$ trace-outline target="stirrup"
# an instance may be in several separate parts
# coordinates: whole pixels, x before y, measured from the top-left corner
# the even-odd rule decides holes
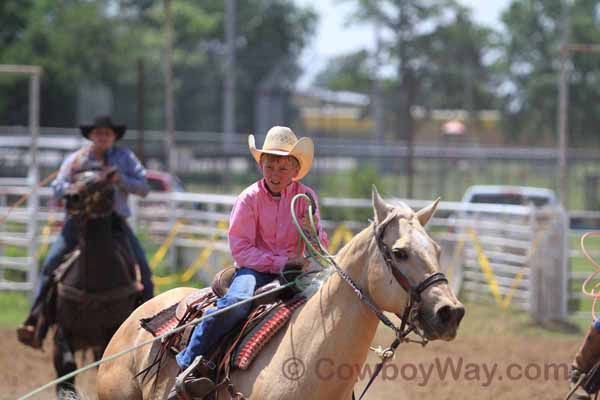
[[[206,362],[202,356],[197,356],[187,369],[183,371],[176,377],[175,386],[175,391],[178,398],[185,400],[199,400],[203,398],[214,391],[216,387],[215,383],[210,379],[205,377],[195,378],[191,375],[201,364]]]

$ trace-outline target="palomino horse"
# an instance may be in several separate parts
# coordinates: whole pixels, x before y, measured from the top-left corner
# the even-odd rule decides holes
[[[74,351],[92,348],[96,359],[99,359],[113,334],[134,309],[141,290],[141,285],[136,277],[136,269],[123,228],[123,221],[113,213],[113,201],[114,185],[109,181],[114,169],[106,172],[94,171],[86,171],[77,175],[73,187],[65,197],[67,201],[67,210],[76,226],[76,230],[79,241],[78,247],[79,255],[75,261],[63,265],[57,270],[58,276],[55,319],[56,329],[54,340],[54,366],[59,376],[75,371]],[[73,385],[74,378],[57,386],[58,395],[74,399]]]
[[[245,371],[234,370],[230,377],[236,389],[249,399],[350,399],[360,368],[353,369],[352,376],[331,373],[339,365],[363,366],[380,320],[375,313],[360,299],[340,273],[334,273],[327,279],[302,308],[296,311],[288,325],[273,338]],[[423,227],[435,212],[438,201],[416,213],[403,204],[395,208],[384,202],[373,188],[374,223],[357,235],[334,257],[340,267],[372,301],[378,309],[402,315],[411,297],[401,284],[401,279],[409,282],[411,288],[419,288],[418,324],[427,339],[451,340],[456,336],[458,327],[464,314],[464,308],[449,288],[445,279],[438,273],[440,248],[429,236]],[[141,347],[122,358],[110,361],[100,366],[97,381],[99,399],[163,399],[172,387],[178,368],[173,358],[164,363],[155,379],[143,381],[137,374],[150,364],[159,346],[155,345]],[[140,327],[140,318],[148,317],[177,302],[193,289],[179,288],[168,291],[139,307],[118,330],[104,353],[106,357],[136,345],[151,338],[150,334]],[[229,398],[228,392],[218,394],[218,399]]]

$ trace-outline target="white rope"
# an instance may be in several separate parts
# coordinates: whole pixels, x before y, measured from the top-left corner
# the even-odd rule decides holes
[[[203,316],[195,319],[183,325],[154,338],[143,342],[128,349],[122,351],[78,369],[72,372],[54,380],[34,390],[19,398],[18,400],[23,400],[28,399],[37,394],[53,386],[90,369],[94,368],[105,362],[111,361],[135,350],[180,331],[192,325],[195,325],[207,318],[215,316],[228,311],[238,306],[266,296],[296,284],[296,280],[281,286],[226,307],[214,312],[207,316]]]
[[[323,268],[323,263],[331,264],[331,258],[333,258],[323,247],[318,238],[318,233],[313,219],[312,200],[305,194],[298,194],[292,199],[291,210],[293,221],[306,244],[312,252],[310,258],[316,258]],[[19,398],[18,400],[25,400],[53,386],[90,369],[97,367],[101,364],[115,359],[140,348],[184,329],[189,326],[197,324],[210,316],[215,316],[246,303],[284,289],[293,285],[297,285],[300,276],[293,281],[281,286],[219,310],[209,315],[198,318],[188,323],[154,338],[143,342],[135,346],[107,357],[83,367],[50,382]],[[305,234],[297,219],[294,208],[296,200],[301,197],[305,197],[309,203],[309,219],[311,226],[313,235],[317,238],[316,242],[319,249],[315,248],[309,239]]]

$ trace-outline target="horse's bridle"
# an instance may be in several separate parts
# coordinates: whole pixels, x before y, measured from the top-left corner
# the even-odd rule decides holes
[[[409,295],[409,300],[402,315],[398,315],[402,320],[400,328],[396,327],[385,315],[382,311],[362,289],[358,287],[354,280],[331,259],[333,265],[337,272],[343,280],[351,286],[361,301],[367,305],[385,325],[393,329],[401,343],[412,330],[423,339],[423,345],[427,342],[422,331],[421,333],[414,323],[418,316],[418,307],[422,300],[421,295],[428,288],[438,283],[449,283],[446,277],[442,272],[437,272],[429,276],[417,285],[412,285],[406,275],[394,265],[391,252],[387,245],[383,242],[383,237],[387,226],[394,218],[398,217],[396,212],[386,218],[383,222],[379,224],[373,223],[375,241],[385,263],[392,273],[398,283]]]
[[[387,226],[396,215],[395,213],[392,218],[387,218],[379,225],[373,224],[375,239],[378,247],[386,264],[391,271],[397,281],[404,290],[410,295],[410,299],[409,303],[417,303],[421,301],[421,293],[423,292],[429,287],[439,282],[448,283],[446,276],[442,272],[437,272],[429,276],[417,285],[413,287],[406,276],[402,271],[395,267],[392,258],[392,254],[390,250],[383,240],[384,233]]]
[[[406,275],[394,265],[391,251],[383,241],[383,235],[388,224],[395,218],[399,217],[398,213],[394,212],[379,224],[373,223],[375,241],[385,263],[392,273],[398,283],[409,295],[409,300],[402,315],[395,314],[402,319],[400,327],[395,326],[369,296],[363,292],[349,275],[336,264],[334,260],[330,259],[334,268],[343,280],[350,285],[359,299],[370,308],[380,321],[395,332],[396,338],[389,347],[381,352],[382,361],[376,367],[360,398],[361,400],[387,361],[393,356],[396,349],[402,342],[416,342],[426,346],[427,341],[424,334],[417,326],[415,322],[419,316],[419,306],[422,300],[421,294],[430,287],[438,283],[449,283],[446,277],[442,272],[437,272],[429,276],[417,285],[412,285]],[[412,331],[422,339],[417,341],[406,338]]]
[[[67,202],[66,206],[69,216],[78,218],[82,223],[90,219],[106,217],[112,214],[113,210],[113,193],[114,189],[113,184],[103,179],[98,178],[98,171],[83,171],[89,173],[92,177],[88,177],[82,176],[81,182],[63,196]]]

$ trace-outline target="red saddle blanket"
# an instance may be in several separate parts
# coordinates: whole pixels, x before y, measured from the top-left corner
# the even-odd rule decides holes
[[[303,296],[298,295],[286,301],[280,300],[267,305],[263,304],[254,308],[249,315],[249,319],[224,339],[226,349],[221,349],[218,356],[212,356],[216,364],[224,365],[221,361],[225,358],[231,368],[247,369],[266,344],[274,337],[277,332],[286,325],[296,309],[305,303],[307,299]],[[178,317],[176,313],[179,303],[173,305],[161,311],[152,317],[140,320],[141,326],[156,337],[185,324],[201,316],[204,309],[213,304],[216,299],[211,295],[202,301],[198,302],[188,309],[184,316]],[[191,327],[169,336],[163,342],[173,353],[183,350],[188,341],[192,331]]]

